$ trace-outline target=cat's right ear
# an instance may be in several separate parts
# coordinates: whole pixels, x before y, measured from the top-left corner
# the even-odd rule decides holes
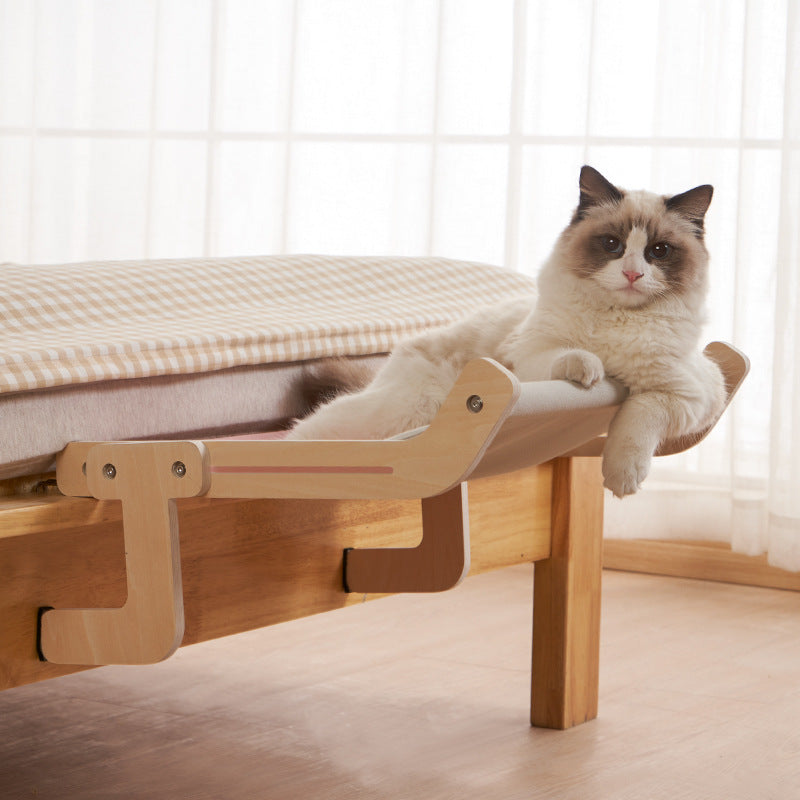
[[[582,219],[589,208],[606,202],[618,203],[624,198],[621,191],[607,180],[600,172],[588,165],[584,165],[581,169],[579,182],[580,194],[579,204],[573,222]]]

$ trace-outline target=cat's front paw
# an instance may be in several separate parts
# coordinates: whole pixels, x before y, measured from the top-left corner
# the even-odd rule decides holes
[[[632,440],[617,442],[613,438],[609,438],[606,443],[603,454],[602,469],[605,487],[611,490],[614,495],[620,498],[636,493],[649,472],[652,453],[644,450]]]
[[[604,368],[600,359],[594,354],[584,350],[576,349],[565,352],[554,361],[551,368],[551,379],[566,379],[580,384],[586,388],[590,388],[604,377]]]

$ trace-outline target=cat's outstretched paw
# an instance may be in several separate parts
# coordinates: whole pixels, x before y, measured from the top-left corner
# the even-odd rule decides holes
[[[602,472],[604,479],[604,486],[619,498],[636,493],[649,472],[652,454],[640,448],[635,442],[629,441],[618,444],[609,438],[604,449],[602,465]]]
[[[590,388],[604,377],[604,368],[600,359],[594,354],[585,350],[575,349],[562,354],[553,363],[551,369],[551,379],[566,379],[580,384],[586,388]]]

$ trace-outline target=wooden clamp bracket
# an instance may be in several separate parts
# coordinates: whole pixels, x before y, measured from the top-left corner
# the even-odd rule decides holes
[[[436,592],[453,588],[467,575],[470,565],[469,523],[467,484],[462,483],[442,494],[421,500],[423,537],[420,544],[412,548],[349,548],[344,551],[343,580],[345,592],[363,593]]]
[[[423,540],[417,548],[357,549],[348,553],[346,580],[351,592],[441,591],[458,583],[469,569],[469,533],[465,479],[480,460],[519,396],[519,383],[507,370],[487,359],[479,359],[467,365],[430,426],[412,438],[380,441],[201,441],[71,443],[58,460],[58,486],[64,494],[122,501],[128,599],[121,609],[41,609],[38,633],[40,654],[45,660],[63,664],[143,664],[164,660],[181,644],[184,626],[176,498],[198,496],[237,498],[422,498]]]
[[[41,656],[47,661],[63,664],[135,664],[152,663],[165,659],[177,649],[183,637],[184,625],[177,515],[173,499],[203,494],[208,485],[208,465],[205,449],[201,442],[123,442],[96,444],[89,449],[84,463],[72,463],[69,470],[59,463],[62,490],[80,488],[84,482],[90,494],[99,499],[122,501],[128,596],[123,608],[101,609],[44,609],[40,615],[39,644]]]

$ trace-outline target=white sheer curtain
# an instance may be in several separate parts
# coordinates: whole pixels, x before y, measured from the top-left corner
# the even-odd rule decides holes
[[[588,161],[621,185],[673,193],[710,181],[717,189],[708,220],[713,284],[708,337],[731,339],[752,357],[752,375],[724,422],[708,441],[685,456],[663,459],[640,496],[608,504],[608,534],[729,540],[744,553],[769,552],[772,563],[800,570],[800,225],[800,11],[797,0],[230,0],[0,0],[0,260],[42,263],[72,260],[312,251],[334,253],[437,254],[483,260],[534,273],[575,203],[578,168]]]

